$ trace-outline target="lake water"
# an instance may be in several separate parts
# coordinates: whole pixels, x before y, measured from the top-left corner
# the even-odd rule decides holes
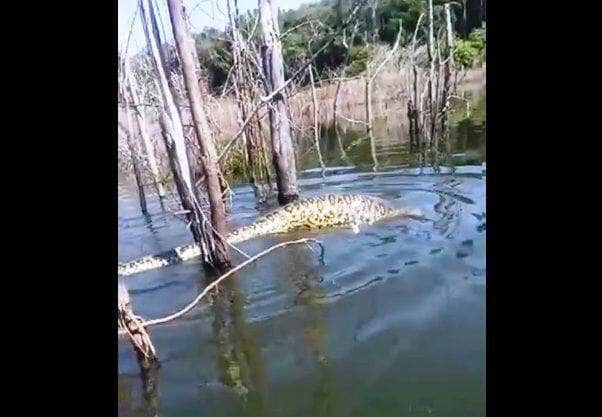
[[[323,180],[312,152],[300,156],[300,195],[312,196],[330,192],[366,193],[382,197],[396,206],[418,207],[425,212],[425,220],[392,219],[360,228],[360,234],[344,229],[273,236],[242,243],[238,247],[252,255],[276,243],[300,237],[318,237],[325,246],[325,264],[306,246],[291,246],[270,254],[228,279],[216,292],[179,320],[149,329],[161,363],[159,368],[142,376],[128,340],[119,338],[119,416],[391,416],[483,416],[485,412],[485,298],[486,288],[485,241],[486,227],[484,158],[485,154],[484,96],[476,96],[472,116],[456,114],[442,165],[436,169],[416,167],[416,159],[410,148],[383,124],[376,132],[380,170],[372,173],[369,143],[349,128],[342,136],[348,159],[342,158],[333,130],[323,129],[323,151],[329,167]],[[191,236],[181,221],[162,211],[153,196],[149,198],[150,217],[140,214],[136,191],[124,184],[119,187],[119,260],[127,260],[190,242]],[[147,319],[173,313],[191,300],[209,283],[198,260],[122,279],[130,292],[135,312]],[[228,224],[232,228],[248,223],[259,215],[250,186],[237,186]],[[235,264],[245,258],[235,254]]]

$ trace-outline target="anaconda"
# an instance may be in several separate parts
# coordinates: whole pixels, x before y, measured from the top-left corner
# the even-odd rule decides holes
[[[311,230],[332,227],[352,227],[356,233],[360,224],[370,224],[383,219],[397,216],[416,217],[422,217],[420,209],[410,208],[395,209],[385,200],[374,196],[354,194],[328,194],[317,197],[297,200],[260,217],[247,226],[240,227],[227,235],[226,239],[229,244],[235,244],[251,239],[272,234],[284,233],[301,229]],[[200,247],[196,244],[191,244],[185,246],[177,247],[161,254],[146,256],[134,261],[118,264],[118,275],[125,276],[185,261],[201,255]]]

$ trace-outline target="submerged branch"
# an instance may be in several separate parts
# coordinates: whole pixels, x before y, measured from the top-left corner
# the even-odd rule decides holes
[[[219,283],[238,271],[262,257],[277,249],[294,244],[305,244],[314,243],[320,246],[321,250],[320,258],[323,261],[324,248],[322,243],[318,240],[310,238],[304,238],[296,240],[284,242],[270,247],[267,249],[241,263],[224,274],[210,284],[190,303],[185,307],[175,313],[165,317],[146,321],[140,324],[145,327],[153,325],[165,323],[173,320],[185,314],[198,304],[203,297],[212,289],[216,287]]]

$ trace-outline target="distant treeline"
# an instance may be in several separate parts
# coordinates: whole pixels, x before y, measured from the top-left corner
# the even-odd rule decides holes
[[[329,78],[345,65],[346,53],[345,42],[352,47],[346,71],[347,76],[360,75],[365,69],[366,62],[370,59],[374,43],[393,44],[402,21],[402,45],[407,45],[411,40],[420,14],[426,12],[427,0],[368,0],[356,27],[354,39],[349,39],[353,28],[347,28],[344,34],[339,29],[353,3],[349,0],[323,0],[317,3],[301,5],[297,10],[280,10],[279,20],[287,78],[296,71],[312,51],[316,50],[328,43],[334,35],[337,39],[325,49],[315,60],[315,67],[321,78]],[[458,40],[455,53],[456,61],[461,65],[469,67],[483,59],[485,47],[485,32],[482,28],[485,21],[486,0],[457,0],[451,2],[452,22]],[[226,33],[213,28],[207,28],[195,35],[197,52],[201,66],[205,72],[209,88],[215,93],[221,93],[232,64],[229,37]],[[240,28],[245,33],[250,35],[255,24],[256,14],[256,9],[241,16]],[[441,23],[444,19],[443,0],[434,0],[434,20]],[[417,35],[422,39],[426,38],[426,26]],[[370,8],[376,4],[376,14]]]

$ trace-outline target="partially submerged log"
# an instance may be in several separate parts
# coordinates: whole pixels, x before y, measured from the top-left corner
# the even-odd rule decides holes
[[[155,349],[146,330],[142,319],[134,314],[132,308],[130,298],[127,289],[123,283],[119,281],[118,286],[118,326],[126,332],[132,345],[139,364],[142,370],[150,368],[157,358]]]

